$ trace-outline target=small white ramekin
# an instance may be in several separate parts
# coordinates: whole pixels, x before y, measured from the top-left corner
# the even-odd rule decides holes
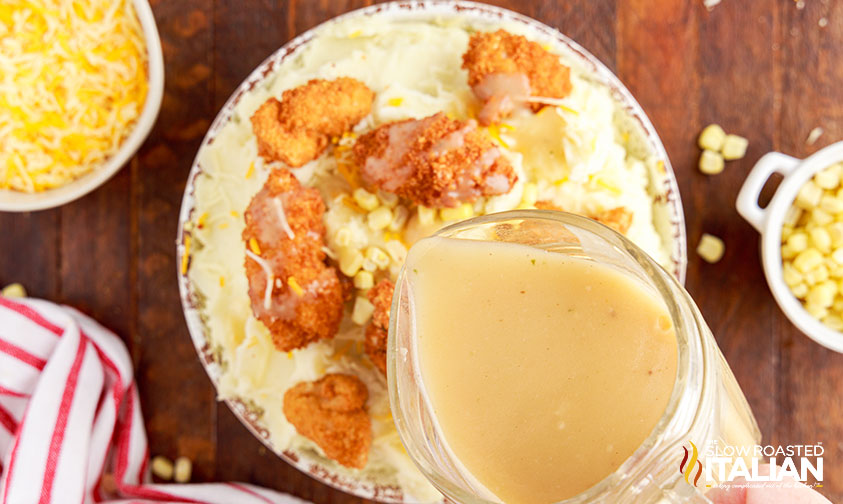
[[[768,153],[758,161],[746,179],[739,193],[736,204],[739,214],[760,232],[762,264],[769,287],[779,306],[791,322],[803,333],[818,343],[832,350],[843,353],[843,333],[834,330],[823,324],[808,313],[783,280],[781,249],[781,235],[785,214],[793,202],[800,188],[818,172],[837,162],[843,161],[843,142],[837,142],[817,152],[803,160],[776,152]],[[769,203],[763,210],[758,204],[759,194],[773,172],[785,176]]]
[[[106,160],[101,166],[95,168],[89,173],[63,186],[36,193],[29,193],[7,190],[0,190],[0,211],[19,212],[43,210],[56,207],[80,198],[102,185],[122,168],[141,146],[154,124],[161,106],[164,86],[164,70],[162,48],[154,17],[148,0],[132,0],[143,30],[148,54],[148,91],[143,109],[134,128],[114,155]]]

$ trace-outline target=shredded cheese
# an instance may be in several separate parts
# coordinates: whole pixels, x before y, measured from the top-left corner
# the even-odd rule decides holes
[[[148,83],[147,53],[141,27],[130,0],[3,0],[0,4],[0,146],[0,188],[28,192],[37,192],[61,186],[95,169],[115,153],[134,125],[146,100]]]
[[[273,200],[278,216],[282,229],[284,230],[290,240],[296,238],[286,218],[286,215],[284,209],[283,204],[279,198],[274,198]]]
[[[265,273],[267,281],[264,296],[264,308],[268,310],[271,306],[271,295],[273,288],[273,284],[275,280],[272,270],[268,262],[264,259],[255,254],[250,250],[246,250],[245,254],[259,265]]]
[[[287,281],[288,285],[293,292],[300,297],[304,295],[304,291],[297,281],[294,276],[290,276]]]
[[[181,266],[180,268],[182,276],[186,274],[188,269],[190,252],[191,242],[191,235],[184,235],[184,247],[181,259]]]
[[[257,241],[253,236],[249,240],[249,244],[250,250],[256,254],[257,255],[261,255],[261,250],[259,245]]]

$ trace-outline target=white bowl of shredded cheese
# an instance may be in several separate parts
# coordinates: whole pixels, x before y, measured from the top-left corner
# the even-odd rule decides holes
[[[509,149],[525,182],[517,183],[509,193],[470,205],[469,212],[484,214],[512,209],[528,200],[547,200],[581,213],[622,206],[635,210],[635,217],[627,235],[682,281],[686,263],[684,220],[676,182],[661,141],[643,111],[617,78],[593,56],[556,30],[512,11],[478,3],[428,1],[383,3],[345,14],[297,37],[268,58],[241,84],[219,113],[199,149],[185,188],[178,235],[179,285],[188,327],[199,356],[223,401],[266,446],[295,467],[332,486],[366,499],[384,502],[435,502],[442,498],[405,453],[390,413],[385,379],[361,351],[364,327],[355,321],[350,301],[336,335],[286,353],[276,350],[265,325],[252,315],[245,269],[244,212],[273,167],[259,157],[249,117],[267,99],[314,78],[352,77],[365,83],[376,95],[371,114],[358,125],[360,132],[377,124],[446,111],[463,118],[472,94],[460,62],[471,32],[504,29],[542,44],[573,68],[573,88],[567,125],[561,132],[555,111],[511,120],[511,129],[499,134],[501,148]],[[281,407],[285,391],[299,382],[317,379],[327,373],[352,374],[364,382],[369,392],[367,406],[373,437],[367,465],[361,469],[349,469],[330,459],[286,419]],[[351,246],[361,250],[380,246],[391,252],[389,267],[377,274],[396,274],[402,263],[388,246],[400,242],[367,228],[365,215],[331,191],[344,188],[335,156],[324,155],[293,171],[302,184],[320,189],[327,209],[324,215],[326,247],[333,252]],[[420,208],[400,229],[408,244],[436,229],[426,229]],[[348,148],[343,137],[336,148]],[[349,238],[342,246],[340,236]]]
[[[164,75],[162,49],[153,13],[147,0],[90,0],[46,5],[10,5],[12,24],[0,24],[3,58],[11,67],[0,72],[9,76],[0,88],[0,211],[23,212],[53,208],[82,197],[107,181],[135,154],[154,124],[162,102]]]

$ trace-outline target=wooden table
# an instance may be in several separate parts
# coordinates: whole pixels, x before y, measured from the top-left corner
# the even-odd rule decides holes
[[[679,180],[688,227],[690,254],[687,287],[700,307],[749,400],[768,443],[824,443],[826,484],[822,490],[832,501],[843,501],[843,356],[826,350],[799,333],[781,314],[766,286],[758,258],[758,235],[733,209],[737,190],[756,159],[772,149],[801,157],[843,136],[843,1],[806,0],[803,10],[790,0],[725,0],[709,13],[699,0],[511,0],[500,4],[541,20],[571,36],[613,69],[638,99],[662,136]],[[113,179],[93,194],[60,209],[28,214],[0,214],[0,283],[22,282],[32,295],[77,306],[126,338],[136,367],[152,453],[193,458],[195,481],[242,480],[286,491],[317,503],[359,501],[327,487],[298,472],[265,450],[214,396],[214,391],[194,353],[183,318],[176,288],[175,239],[178,209],[188,170],[206,129],[229,94],[260,61],[292,37],[331,17],[371,3],[363,0],[181,0],[152,2],[163,43],[166,68],[166,91],[157,126],[136,157]],[[714,121],[751,140],[747,158],[728,164],[725,173],[709,178],[698,173],[696,137],[703,126]],[[720,263],[709,266],[692,253],[703,231],[723,237],[728,252]],[[805,145],[808,132],[818,125],[826,131],[814,146]]]

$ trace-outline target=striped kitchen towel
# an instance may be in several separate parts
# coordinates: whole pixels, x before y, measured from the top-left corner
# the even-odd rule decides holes
[[[121,503],[300,504],[304,502],[287,495],[240,483],[189,484],[151,484],[147,463],[149,456],[146,435],[130,358],[121,340],[111,332],[72,308],[32,299],[14,300],[0,296],[0,504],[92,503],[97,502]],[[103,474],[112,474],[114,484],[102,486]]]

